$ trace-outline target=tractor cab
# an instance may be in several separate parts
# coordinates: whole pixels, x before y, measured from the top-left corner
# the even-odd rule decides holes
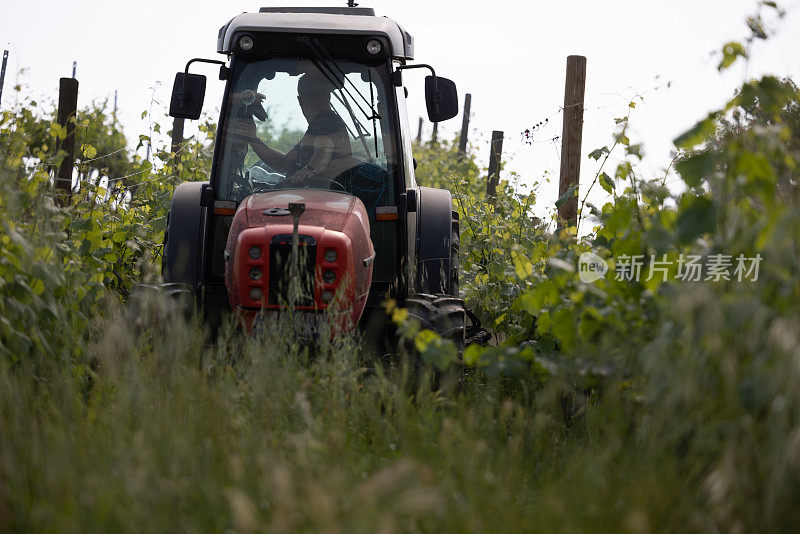
[[[337,8],[262,8],[259,13],[238,14],[219,30],[217,50],[226,60],[192,59],[176,77],[169,114],[180,119],[197,119],[201,113],[207,79],[189,68],[202,63],[217,63],[225,86],[209,182],[180,184],[174,193],[165,241],[164,281],[184,284],[198,296],[206,315],[212,318],[225,308],[249,315],[287,305],[278,283],[287,283],[290,250],[302,249],[306,292],[302,308],[312,313],[324,311],[334,294],[340,294],[353,311],[351,324],[356,324],[364,311],[378,310],[388,297],[404,302],[410,294],[457,295],[458,223],[448,191],[417,187],[405,106],[404,69],[428,68],[425,90],[429,119],[436,122],[455,116],[458,105],[454,83],[436,75],[429,65],[413,65],[413,38],[389,18],[376,16],[371,8]]]

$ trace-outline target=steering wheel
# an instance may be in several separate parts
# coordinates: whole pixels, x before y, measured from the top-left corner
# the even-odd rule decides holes
[[[339,182],[335,180],[331,179],[332,180],[329,180],[330,185],[329,189],[330,189],[334,190],[332,186],[336,186],[341,192],[348,193],[349,195],[349,192],[345,186]]]
[[[349,194],[349,192],[345,186],[336,180],[316,177],[310,177],[299,183],[293,183],[289,177],[275,184],[275,188],[312,188],[338,190]]]

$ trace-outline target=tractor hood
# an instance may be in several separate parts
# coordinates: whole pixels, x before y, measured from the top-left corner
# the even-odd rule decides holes
[[[363,227],[368,228],[369,224],[363,206],[357,198],[348,194],[331,191],[302,188],[255,194],[248,197],[240,209],[245,211],[246,225],[251,228],[263,226],[269,224],[292,224],[292,218],[288,211],[283,214],[289,203],[300,203],[305,204],[305,210],[300,219],[300,224],[308,226],[315,226],[338,232],[342,232],[351,214],[357,218]]]
[[[303,299],[296,309],[311,312],[323,312],[333,301],[343,314],[340,326],[343,332],[352,329],[361,317],[370,290],[375,252],[370,236],[369,220],[363,202],[355,196],[334,191],[301,188],[253,194],[241,203],[231,223],[225,254],[225,282],[232,308],[240,312],[251,323],[259,309],[279,310],[285,307],[288,275],[286,263],[291,256],[294,221],[288,209],[289,204],[304,204],[305,208],[298,221],[299,242],[307,253],[297,274],[306,286]]]

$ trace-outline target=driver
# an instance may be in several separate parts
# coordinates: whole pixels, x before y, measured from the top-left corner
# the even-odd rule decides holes
[[[343,172],[352,166],[352,151],[345,123],[331,107],[331,93],[334,88],[330,81],[320,73],[310,72],[300,77],[298,81],[298,101],[304,116],[308,123],[308,128],[299,142],[285,154],[269,146],[257,137],[254,123],[251,117],[247,119],[245,134],[250,145],[257,156],[269,166],[286,175],[287,179],[284,183],[299,184],[308,183],[308,179],[319,179],[332,181]]]

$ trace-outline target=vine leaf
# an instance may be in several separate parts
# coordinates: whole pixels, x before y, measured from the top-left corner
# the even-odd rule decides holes
[[[712,168],[713,160],[712,155],[707,151],[700,151],[678,162],[675,166],[676,170],[681,176],[686,184],[690,187],[697,187],[706,176],[708,175]]]
[[[565,192],[565,193],[558,198],[555,203],[555,207],[559,208],[565,204],[571,197],[577,196],[577,184],[572,184]]]
[[[734,41],[732,41],[725,44],[722,49],[723,57],[717,68],[722,71],[728,68],[740,57],[746,58],[747,54],[746,51],[741,43]]]
[[[720,112],[710,113],[705,119],[697,123],[690,129],[674,139],[673,143],[679,148],[691,148],[701,143],[716,132],[717,119]]]
[[[610,152],[609,148],[606,146],[604,146],[601,148],[596,149],[589,153],[588,157],[594,159],[594,160],[598,160],[606,154]]]
[[[614,190],[615,186],[613,180],[609,177],[607,173],[602,172],[599,177],[599,182],[601,186],[607,193],[612,194]]]
[[[690,243],[703,234],[713,231],[716,223],[716,214],[714,210],[712,201],[705,197],[686,195],[681,203],[677,224],[678,240],[683,243]]]

